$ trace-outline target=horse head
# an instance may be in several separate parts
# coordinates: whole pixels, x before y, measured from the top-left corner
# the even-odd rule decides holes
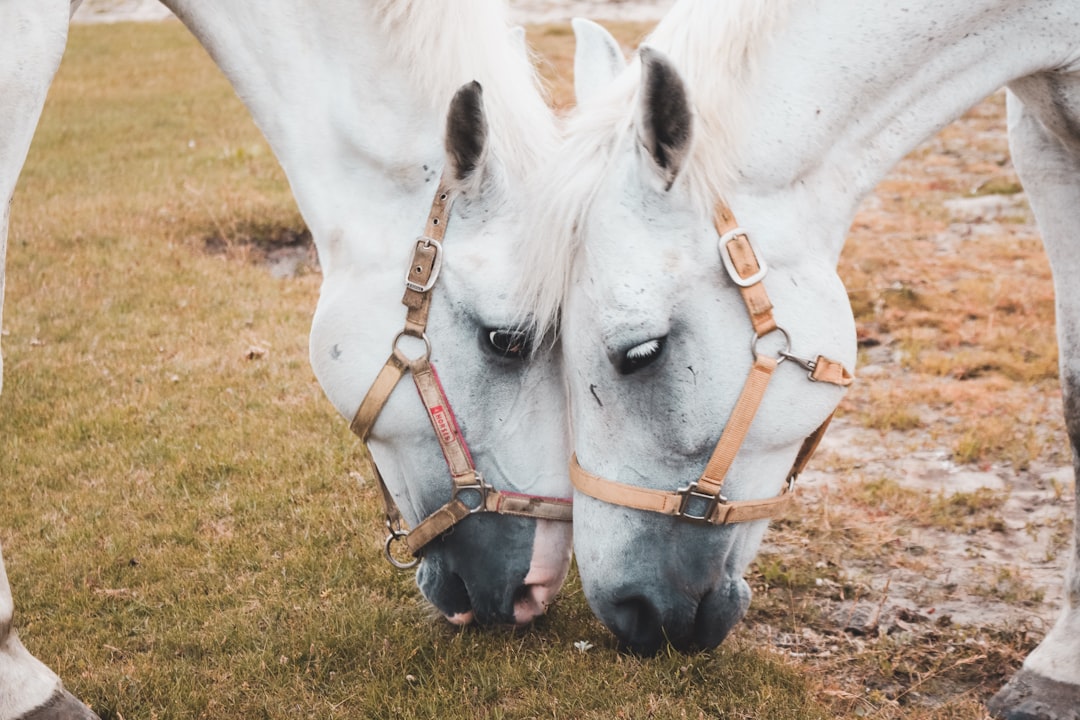
[[[388,555],[400,554],[405,547],[392,547],[399,539],[420,558],[417,581],[425,597],[453,623],[526,623],[543,613],[566,577],[570,553],[569,486],[563,461],[566,453],[565,407],[557,353],[531,351],[540,341],[515,326],[512,289],[521,271],[515,246],[523,234],[519,183],[492,138],[496,133],[480,83],[462,85],[450,102],[445,122],[443,171],[427,168],[419,205],[433,207],[426,228],[413,208],[414,231],[403,237],[385,239],[400,244],[386,273],[353,259],[344,245],[331,257],[312,331],[311,360],[323,389],[365,440],[391,499],[387,507],[392,533],[387,540]],[[395,381],[378,390],[382,372],[390,372]],[[408,537],[398,525],[398,511],[413,533]]]
[[[735,228],[730,212],[706,181],[709,158],[700,156],[692,94],[675,66],[661,52],[645,47],[627,68],[615,41],[597,25],[577,20],[576,88],[580,107],[569,121],[566,142],[545,175],[536,224],[548,242],[561,246],[537,256],[538,277],[524,292],[542,327],[559,318],[574,447],[574,548],[586,596],[596,615],[633,651],[652,654],[666,638],[678,649],[717,646],[746,611],[752,592],[742,576],[755,553],[801,448],[831,414],[843,394],[837,384],[807,380],[818,354],[840,360],[828,362],[843,386],[854,360],[854,325],[846,294],[829,258],[816,258],[797,231],[763,205],[736,212],[744,230]],[[735,410],[760,365],[766,365],[767,382],[746,425],[745,409]],[[718,451],[718,439],[729,429],[740,438]],[[771,300],[771,325],[758,316]],[[719,478],[708,476],[717,462],[725,467]],[[745,297],[749,285],[767,299]]]

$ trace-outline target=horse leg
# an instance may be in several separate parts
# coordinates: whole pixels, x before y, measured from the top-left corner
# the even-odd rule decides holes
[[[1061,377],[1066,421],[1076,475],[1080,478],[1080,285],[1080,234],[1077,211],[1080,206],[1080,77],[1048,74],[1023,79],[1011,85],[1008,99],[1010,144],[1014,161],[1034,210],[1054,275]],[[988,706],[995,717],[1010,720],[1080,720],[1080,523],[1076,523],[1066,584],[1065,601],[1059,619],[1038,647],[1027,657],[1021,670],[991,700]]]
[[[0,4],[0,32],[3,36],[0,46],[0,322],[2,318],[4,274],[9,218],[15,185],[24,162],[44,103],[47,91],[58,66],[66,43],[69,14],[76,7],[68,0],[43,0],[39,2],[8,2]],[[0,388],[2,388],[2,355],[0,355]]]
[[[18,720],[97,720],[97,716],[82,703],[64,689],[60,680],[50,669],[27,651],[12,628],[13,604],[2,556],[0,551],[0,718]]]
[[[4,264],[11,203],[16,182],[27,154],[47,92],[60,61],[66,42],[69,14],[75,6],[68,0],[30,0],[0,3],[0,116],[0,311],[2,307],[4,284]],[[13,628],[13,599],[0,553],[0,720],[96,720],[97,716],[64,689],[59,678],[25,649]],[[0,387],[2,383],[2,362],[0,358]]]

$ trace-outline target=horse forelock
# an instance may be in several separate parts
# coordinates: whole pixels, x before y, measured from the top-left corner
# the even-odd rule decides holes
[[[564,137],[557,150],[531,179],[526,227],[530,235],[519,247],[527,273],[523,275],[518,298],[520,323],[538,337],[550,335],[554,337],[564,296],[569,287],[573,263],[582,245],[581,229],[605,180],[613,171],[612,166],[623,138],[631,129],[631,116],[623,111],[623,103],[605,101],[609,95],[633,94],[634,87],[621,78],[602,101],[578,108],[566,119]]]
[[[503,2],[496,0],[460,0],[434,3],[421,0],[379,0],[375,6],[376,17],[387,40],[386,45],[409,75],[415,90],[430,101],[431,109],[444,114],[453,95],[462,84],[475,80],[481,83],[493,151],[512,178],[520,180],[528,176],[543,157],[552,151],[556,138],[555,123],[538,75],[510,29]]]
[[[739,144],[752,120],[741,111],[739,100],[752,79],[761,50],[786,18],[793,0],[680,0],[672,8],[643,43],[662,51],[675,65],[686,84],[694,113],[693,144],[681,173],[680,186],[687,189],[692,203],[706,213],[733,187],[738,175]],[[637,57],[606,91],[577,108],[567,121],[562,144],[552,160],[535,177],[535,191],[531,193],[532,212],[529,226],[537,239],[522,246],[529,274],[522,280],[520,317],[538,336],[556,328],[576,256],[583,250],[582,230],[600,188],[612,172],[616,153],[633,131],[641,70]]]

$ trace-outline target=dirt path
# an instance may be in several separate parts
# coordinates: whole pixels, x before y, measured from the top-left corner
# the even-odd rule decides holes
[[[862,204],[840,267],[855,302],[859,299],[854,270],[874,261],[861,255],[864,247],[889,244],[891,228],[900,228],[906,254],[918,243],[933,249],[928,259],[877,276],[877,282],[911,290],[933,316],[935,297],[961,298],[972,318],[954,330],[946,324],[918,328],[917,314],[857,313],[862,348],[857,386],[843,404],[843,415],[826,436],[815,469],[805,475],[804,491],[813,503],[830,498],[840,510],[856,485],[889,480],[942,506],[970,502],[970,517],[956,515],[952,523],[916,518],[904,528],[901,542],[917,555],[920,562],[898,562],[877,584],[890,580],[890,594],[974,625],[1053,622],[1060,603],[1074,507],[1073,476],[1056,380],[1016,382],[995,375],[1011,373],[988,359],[986,371],[964,368],[967,347],[990,347],[986,328],[999,321],[1009,300],[989,290],[986,303],[978,290],[1015,279],[1020,285],[1043,285],[1041,292],[1050,297],[1049,277],[1035,222],[1008,158],[1003,93],[997,93],[909,155]],[[956,462],[967,438],[998,429],[987,416],[998,413],[1002,437],[992,441],[1007,444],[1026,434],[1025,453],[990,450],[969,462]],[[908,344],[924,336],[946,349],[944,366],[927,371]],[[864,427],[887,404],[918,419],[914,427],[877,429]],[[1026,320],[1050,339],[1053,335],[1053,315],[1030,311]],[[970,258],[971,266],[955,272],[949,265],[959,258]],[[1002,193],[977,194],[977,188],[1004,188]],[[968,325],[979,325],[982,335],[973,334]],[[944,341],[953,332],[959,340]]]

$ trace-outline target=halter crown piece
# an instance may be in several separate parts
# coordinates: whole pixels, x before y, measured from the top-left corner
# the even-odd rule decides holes
[[[768,268],[756,252],[746,231],[739,227],[727,205],[721,199],[714,209],[714,224],[719,234],[719,253],[726,271],[739,290],[749,314],[754,332],[750,347],[755,360],[731,415],[701,477],[678,491],[668,492],[623,484],[594,475],[582,469],[575,454],[570,460],[570,474],[574,487],[587,495],[612,504],[669,515],[691,522],[719,525],[767,519],[775,516],[791,501],[795,479],[804,470],[832,418],[832,414],[803,442],[780,495],[762,500],[731,501],[720,494],[726,475],[745,438],[774,371],[781,362],[790,360],[807,370],[809,380],[848,387],[854,378],[841,363],[819,356],[811,360],[792,355],[790,337],[775,321],[771,302],[762,281]],[[775,358],[758,354],[757,340],[774,332],[781,333],[785,345]]]
[[[442,263],[442,242],[454,199],[443,178],[437,188],[423,235],[417,238],[412,259],[405,277],[405,291],[402,302],[407,308],[405,326],[394,339],[391,354],[366,394],[350,425],[367,450],[367,440],[378,417],[393,391],[406,373],[411,374],[449,469],[452,481],[451,499],[410,529],[404,529],[403,518],[369,451],[368,456],[384,502],[388,534],[384,547],[385,556],[392,565],[401,569],[411,568],[417,564],[425,546],[471,515],[486,512],[561,521],[571,521],[571,499],[529,495],[495,490],[474,466],[470,452],[430,359],[431,345],[426,333],[432,291],[437,281]],[[404,335],[423,340],[425,350],[422,356],[411,360],[398,346]],[[411,557],[403,560],[394,553],[394,545],[402,543]]]

